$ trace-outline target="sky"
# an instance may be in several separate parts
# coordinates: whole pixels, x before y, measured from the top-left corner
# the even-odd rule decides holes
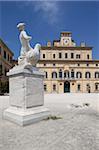
[[[20,22],[25,22],[26,26],[26,30],[28,34],[32,36],[31,45],[32,46],[33,46],[37,43],[39,43],[44,46],[49,41],[54,42],[52,41],[60,38],[60,32],[63,31],[70,31],[72,32],[72,36],[73,40],[77,43],[78,47],[82,41],[86,42],[87,47],[88,46],[92,46],[93,48],[93,58],[95,59],[99,59],[99,2],[91,1],[90,2],[86,1],[74,1],[76,2],[70,1],[49,1],[45,0],[47,1],[0,1],[0,36],[3,40],[14,53],[14,57],[16,58],[19,56],[21,45],[19,39],[19,32],[16,26]]]

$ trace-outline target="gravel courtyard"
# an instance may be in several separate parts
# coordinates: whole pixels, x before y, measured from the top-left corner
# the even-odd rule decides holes
[[[42,121],[28,126],[22,127],[8,121],[4,120],[2,116],[3,112],[3,110],[7,108],[9,104],[9,97],[7,96],[1,96],[0,99],[0,150],[99,150],[99,94],[49,94],[51,95],[47,94],[45,96],[45,106],[49,108],[52,116],[61,117],[60,119],[52,120],[54,119],[44,120]]]

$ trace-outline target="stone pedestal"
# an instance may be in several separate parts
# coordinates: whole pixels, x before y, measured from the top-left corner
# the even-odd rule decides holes
[[[47,118],[50,114],[49,110],[43,106],[44,104],[44,92],[43,83],[44,73],[41,72],[36,68],[29,65],[25,66],[16,66],[12,69],[10,71],[7,75],[9,76],[10,95],[9,98],[10,103],[10,107],[4,111],[4,118],[8,120],[12,121],[22,126],[25,125],[27,125],[41,120]]]

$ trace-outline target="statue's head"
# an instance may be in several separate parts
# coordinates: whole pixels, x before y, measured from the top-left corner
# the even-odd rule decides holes
[[[25,28],[25,23],[19,23],[17,26],[17,28],[20,30],[18,31],[23,31]]]

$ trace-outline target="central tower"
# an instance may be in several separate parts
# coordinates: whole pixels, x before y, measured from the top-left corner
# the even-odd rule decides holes
[[[72,39],[72,33],[70,32],[61,32],[60,35],[60,45],[62,46],[66,46],[69,47],[67,46],[73,47],[71,46],[76,46],[76,42],[75,44],[74,41]]]

